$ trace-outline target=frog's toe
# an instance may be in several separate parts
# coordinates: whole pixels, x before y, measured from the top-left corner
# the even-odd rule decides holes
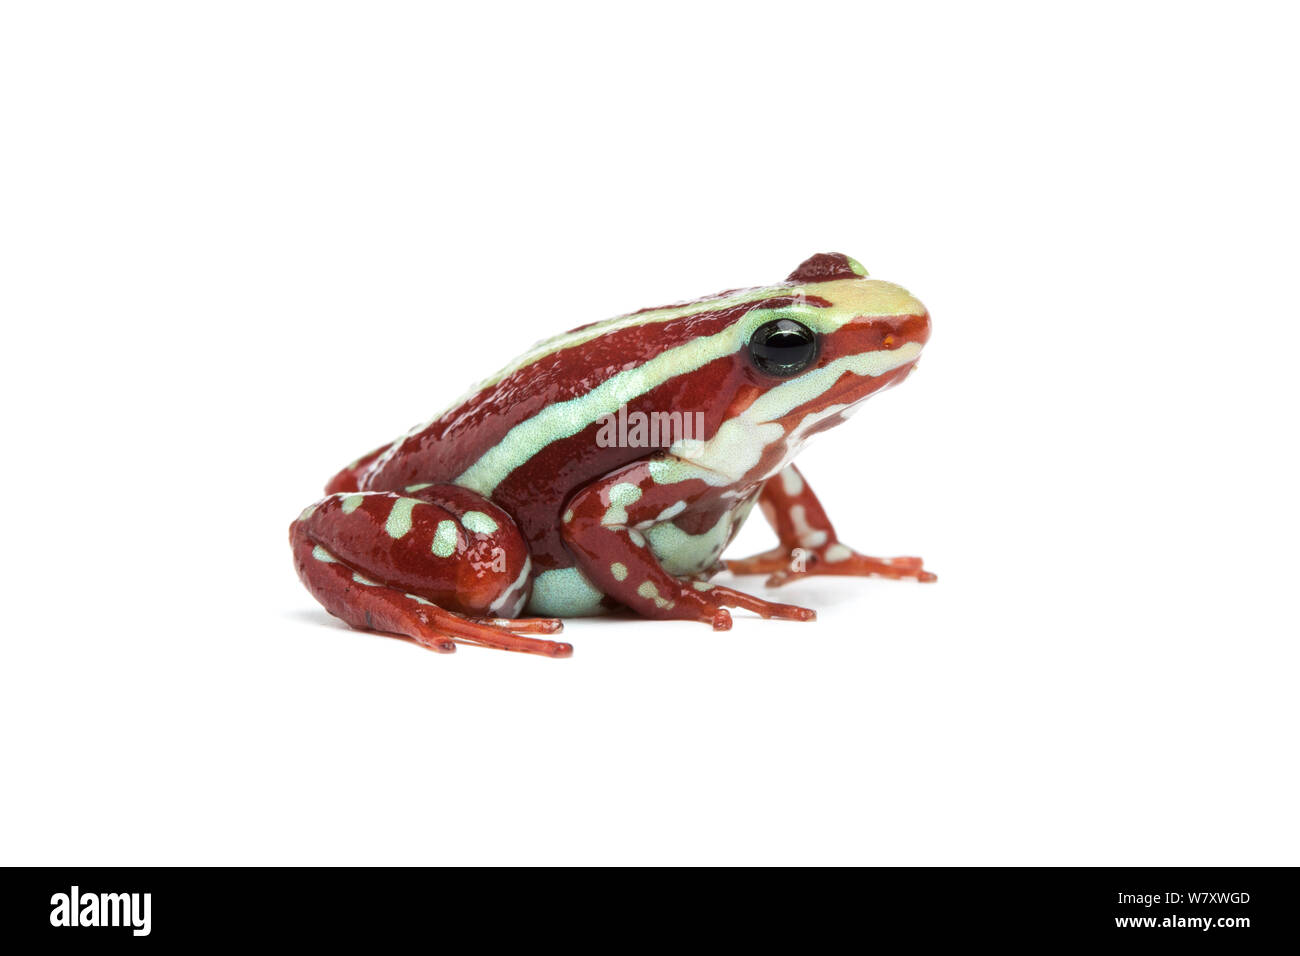
[[[783,572],[779,572],[769,579],[769,586],[777,586],[806,575],[857,576],[863,577],[874,576],[892,579],[913,578],[921,582],[932,582],[937,580],[937,575],[925,569],[921,558],[913,556],[882,558],[867,556],[836,542],[810,553],[803,567],[795,566]]]
[[[816,612],[812,609],[794,605],[782,604],[766,600],[729,587],[718,585],[712,587],[706,592],[708,599],[720,605],[743,608],[752,611],[764,618],[800,621],[811,621],[816,619]]]
[[[458,636],[458,642],[479,646],[556,658],[567,658],[573,655],[573,646],[568,643],[543,640],[511,634],[498,628],[496,634],[491,636],[477,637]]]
[[[407,639],[421,647],[436,653],[454,653],[456,649],[456,644],[454,640],[444,635],[421,633],[423,634],[397,634],[387,631],[376,631],[382,634],[390,634]]]
[[[739,559],[728,559],[724,562],[728,570],[737,575],[758,574],[771,574],[785,568],[790,560],[790,554],[788,550],[779,547],[770,551]]]
[[[440,607],[429,598],[394,587],[357,570],[308,536],[299,521],[292,531],[296,567],[306,586],[328,611],[355,628],[401,636],[437,653],[453,653],[459,643],[559,658],[572,656],[572,645],[526,635],[557,633],[563,625],[555,619],[494,619],[491,624]]]
[[[765,587],[770,588],[776,588],[788,583],[796,577],[788,569],[783,569],[770,575],[764,582]]]
[[[476,622],[494,626],[517,633],[538,634],[554,634],[562,632],[564,627],[562,620],[553,618],[472,618]]]
[[[573,648],[571,644],[535,638],[517,632],[510,625],[517,623],[506,619],[502,625],[484,623],[442,611],[435,626],[444,631],[457,643],[557,658],[566,658],[572,656]],[[544,631],[532,631],[532,633],[548,633]]]
[[[889,558],[870,557],[853,551],[846,556],[830,554],[816,566],[814,573],[860,576],[878,576],[892,579],[913,578],[920,582],[932,582],[937,580],[937,575],[925,569],[921,557],[908,556]]]

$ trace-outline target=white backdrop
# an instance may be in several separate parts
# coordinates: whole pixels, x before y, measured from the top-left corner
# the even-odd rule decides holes
[[[798,4],[468,5],[232,3],[9,5],[0,17],[0,308],[3,312],[6,488],[0,855],[4,863],[845,863],[1252,864],[1298,863],[1296,732],[1296,261],[1295,24],[1283,5]],[[540,337],[609,315],[735,286],[778,281],[811,252],[839,249],[911,290],[931,308],[935,332],[916,375],[813,444],[798,461],[848,542],[872,554],[922,554],[939,583],[814,580],[777,593],[820,610],[817,624],[765,622],[739,611],[729,634],[691,623],[574,622],[575,658],[557,661],[464,648],[451,658],[348,630],[317,607],[292,573],[286,525],[341,465],[422,420]],[[756,516],[733,554],[768,548],[771,536]]]

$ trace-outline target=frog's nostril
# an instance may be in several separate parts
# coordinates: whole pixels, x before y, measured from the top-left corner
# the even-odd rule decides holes
[[[884,340],[886,348],[896,347],[901,344],[914,341],[924,344],[930,336],[930,322],[928,311],[920,306],[917,312],[892,316],[885,320],[886,327]]]

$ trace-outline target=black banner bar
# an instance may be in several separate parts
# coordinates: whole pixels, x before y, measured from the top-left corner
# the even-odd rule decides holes
[[[796,931],[807,945],[830,946],[847,931],[859,942],[897,938],[966,941],[1078,941],[1178,945],[1207,943],[1237,949],[1300,939],[1294,869],[1171,868],[1167,869],[1017,869],[663,870],[590,873],[580,869],[531,871],[410,869],[70,869],[10,869],[2,912],[6,929],[47,942],[78,939],[87,942],[240,942],[248,939],[335,943],[350,937],[375,943],[429,933],[441,924],[479,928],[494,945],[506,934],[530,932],[529,943],[590,933],[593,919],[621,924],[625,940],[605,939],[608,946],[664,940],[728,946]]]

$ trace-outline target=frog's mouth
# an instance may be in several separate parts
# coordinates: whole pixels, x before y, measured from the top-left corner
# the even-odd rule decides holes
[[[929,313],[921,312],[894,316],[857,318],[822,338],[820,355],[817,367],[769,391],[756,401],[750,411],[764,416],[761,420],[779,423],[792,443],[797,444],[844,421],[870,396],[897,384],[907,377],[915,366],[930,332]]]
[[[724,421],[714,436],[697,447],[674,447],[673,452],[734,481],[774,473],[793,457],[805,440],[845,420],[870,395],[903,379],[914,365],[923,347],[920,341],[907,341],[896,348],[852,353],[825,359],[815,368],[762,393],[742,411]]]
[[[773,396],[774,409],[782,409],[779,419],[793,430],[800,421],[809,435],[824,430],[856,410],[868,397],[903,380],[916,364],[922,349],[921,342],[911,341],[892,349],[852,354],[834,359],[814,370],[770,392],[764,397]],[[827,409],[837,408],[841,417],[831,421]],[[810,427],[820,420],[818,416],[825,416],[826,425],[820,427]],[[790,394],[778,396],[773,394],[787,388]],[[815,422],[804,421],[811,417]]]
[[[929,315],[921,306],[921,311],[907,314],[856,318],[835,331],[822,337],[819,367],[799,378],[809,378],[801,387],[807,396],[808,411],[815,411],[830,404],[855,405],[870,395],[900,382],[910,373],[930,335]]]

